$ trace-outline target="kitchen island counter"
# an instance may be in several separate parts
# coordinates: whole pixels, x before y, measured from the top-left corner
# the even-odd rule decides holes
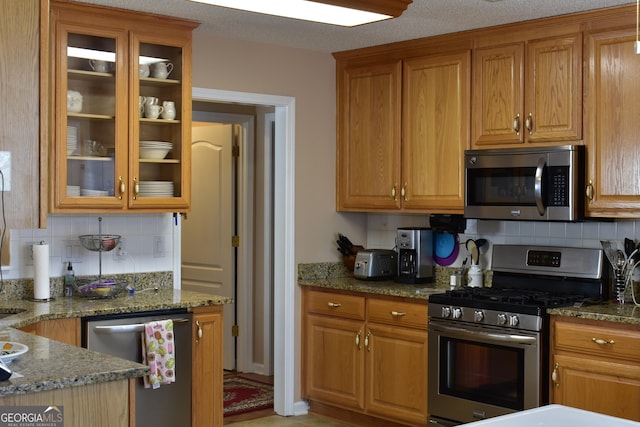
[[[60,297],[48,302],[35,302],[27,300],[0,301],[0,312],[11,313],[0,321],[0,341],[18,342],[28,346],[30,350],[9,363],[9,367],[16,373],[7,381],[0,382],[0,397],[38,392],[140,377],[148,374],[149,370],[147,366],[31,334],[14,329],[27,326],[41,321],[91,316],[141,312],[170,309],[201,307],[225,304],[231,302],[229,298],[168,288],[152,290],[112,298],[95,300],[75,297],[71,298]]]

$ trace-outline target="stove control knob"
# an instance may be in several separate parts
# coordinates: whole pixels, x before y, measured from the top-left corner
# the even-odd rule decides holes
[[[443,306],[441,309],[441,314],[442,318],[447,318],[451,317],[451,307]]]
[[[505,313],[501,313],[497,315],[497,324],[501,326],[502,326],[506,325],[507,321],[507,316]]]
[[[514,327],[518,325],[519,323],[519,319],[517,315],[510,315],[508,319],[508,322],[510,327]]]
[[[462,309],[458,307],[454,308],[453,307],[452,314],[453,319],[461,319],[462,315]]]
[[[476,310],[474,313],[474,321],[477,322],[482,322],[484,319],[484,315],[483,311],[479,310]]]

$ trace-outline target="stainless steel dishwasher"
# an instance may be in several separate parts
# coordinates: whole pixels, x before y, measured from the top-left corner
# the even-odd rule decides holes
[[[91,350],[104,353],[136,362],[142,363],[141,335],[145,322],[172,319],[174,323],[174,348],[176,364],[174,383],[161,385],[158,389],[144,389],[142,378],[136,379],[135,396],[136,427],[158,427],[189,426],[191,422],[191,393],[192,357],[191,336],[192,314],[181,309],[172,310],[90,317],[83,318],[82,325],[83,346]]]

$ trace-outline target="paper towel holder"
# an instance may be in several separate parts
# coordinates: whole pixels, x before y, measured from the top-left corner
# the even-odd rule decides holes
[[[24,299],[34,302],[49,302],[54,300],[56,298],[52,297],[49,293],[49,298],[35,298],[35,277],[34,279],[34,296],[32,297],[25,297]],[[43,240],[38,243],[38,245],[47,245],[46,241]],[[50,287],[50,277],[48,281]]]

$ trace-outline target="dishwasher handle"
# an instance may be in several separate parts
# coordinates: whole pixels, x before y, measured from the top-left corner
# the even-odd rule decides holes
[[[143,332],[145,324],[143,323],[135,323],[133,324],[112,325],[106,326],[98,325],[93,327],[93,331],[96,333],[108,334],[117,333],[122,333]],[[172,319],[174,324],[185,323],[189,322],[191,320],[187,318],[179,318],[177,319]]]

